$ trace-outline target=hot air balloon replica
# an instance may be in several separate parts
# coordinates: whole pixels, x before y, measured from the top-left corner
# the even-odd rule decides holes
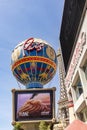
[[[26,89],[15,90],[15,89],[12,90],[13,98],[13,120],[12,124],[14,125],[18,122],[22,122],[23,126],[24,124],[24,129],[28,130],[29,129],[35,130],[36,127],[36,125],[38,130],[39,122],[42,120],[44,120],[53,121],[51,120],[55,118],[55,91],[54,87],[52,88],[44,88],[43,86],[49,82],[54,76],[56,72],[57,66],[57,59],[56,54],[53,48],[45,41],[40,39],[34,38],[30,38],[20,43],[16,46],[12,52],[11,59],[11,69],[13,74],[17,80],[19,82],[24,85]],[[32,121],[32,125],[31,123]]]
[[[57,59],[56,54],[53,48],[45,41],[40,39],[34,38],[30,38],[20,43],[16,46],[12,52],[11,59],[11,69],[13,74],[17,80],[21,83],[26,86],[26,89],[33,88],[43,88],[43,85],[47,84],[54,76],[56,72],[57,64]]]

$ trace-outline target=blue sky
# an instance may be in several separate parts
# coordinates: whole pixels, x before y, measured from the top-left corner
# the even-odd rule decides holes
[[[55,50],[57,53],[57,51],[59,47],[59,35],[60,31],[63,8],[64,0],[18,0],[0,0],[0,62],[0,91],[1,95],[0,100],[0,129],[3,130],[12,130],[13,127],[11,126],[12,116],[12,98],[11,89],[14,88],[18,88],[18,85],[15,79],[12,74],[11,69],[10,71],[11,55],[12,51],[17,44],[22,41],[26,39],[31,37],[40,38],[47,41],[49,43],[50,43]],[[52,81],[45,86],[46,87],[57,87],[56,96],[58,97],[59,90],[58,85],[58,71]]]

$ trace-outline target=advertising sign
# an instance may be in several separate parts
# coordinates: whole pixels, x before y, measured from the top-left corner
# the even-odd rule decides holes
[[[14,107],[15,108],[13,114],[14,112],[15,121],[24,121],[39,120],[43,119],[48,120],[53,118],[53,109],[54,105],[53,96],[53,90],[51,89],[39,89],[37,90],[25,90],[27,91],[23,90],[17,90],[13,93],[14,97],[13,103]]]

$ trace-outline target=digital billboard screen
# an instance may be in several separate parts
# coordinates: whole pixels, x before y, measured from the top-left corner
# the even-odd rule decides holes
[[[43,90],[39,89],[41,90],[34,90],[30,91],[32,90],[28,91],[30,90],[22,91],[24,90],[20,91],[15,91],[14,96],[14,104],[15,110],[14,108],[15,113],[14,111],[15,115],[15,121],[23,121],[38,120],[45,119],[45,120],[49,119],[48,120],[53,118],[53,90],[45,90],[41,89]]]

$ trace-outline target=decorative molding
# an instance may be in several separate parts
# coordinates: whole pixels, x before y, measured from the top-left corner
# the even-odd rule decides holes
[[[80,37],[76,45],[72,58],[71,63],[66,76],[65,81],[66,86],[68,87],[71,81],[75,70],[81,56],[83,49],[83,48],[86,43],[86,32],[82,32]]]

